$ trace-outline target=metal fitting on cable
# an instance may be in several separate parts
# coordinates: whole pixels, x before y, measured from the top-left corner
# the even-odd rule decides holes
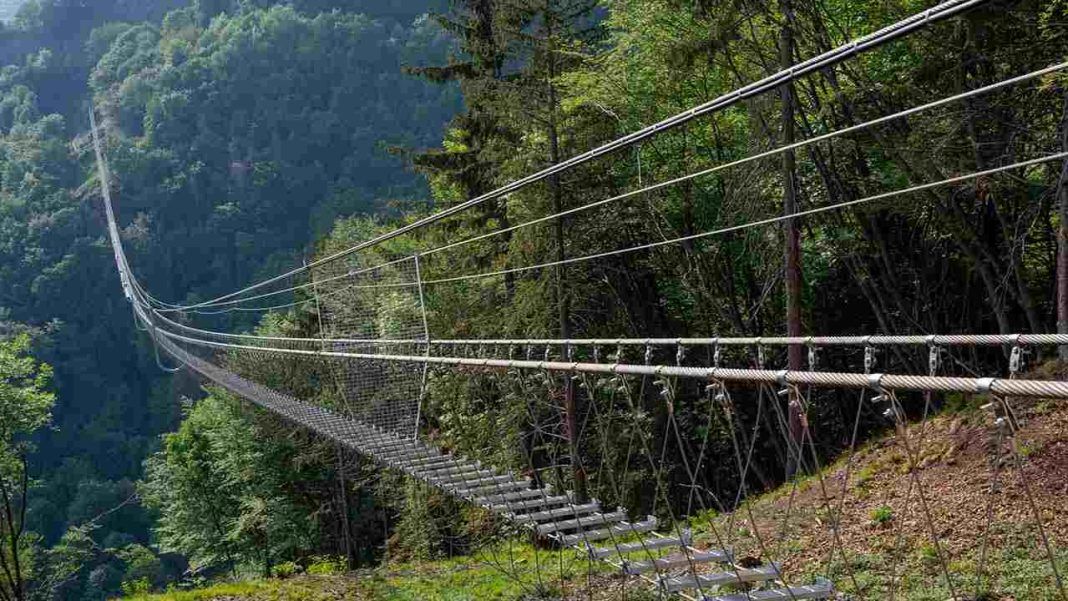
[[[600,363],[600,348],[598,345],[594,345],[592,350],[593,360],[594,363]]]
[[[544,356],[544,360],[545,362],[549,362],[551,357],[551,345],[547,344],[545,349]]]
[[[810,371],[815,371],[817,364],[817,354],[818,350],[816,346],[813,345],[811,336],[806,339],[808,355],[808,367]]]
[[[651,363],[653,352],[653,348],[651,344],[646,341],[644,357],[644,361],[645,365],[649,365]]]
[[[878,402],[885,400],[885,391],[882,386],[881,382],[885,374],[878,373],[876,374],[868,374],[868,387],[879,394],[881,396],[877,397],[873,397],[872,402]],[[875,401],[878,397],[879,401]]]
[[[866,345],[864,351],[864,369],[866,374],[870,374],[876,364],[876,349],[870,345]],[[866,344],[870,340],[870,336],[865,339]]]
[[[677,343],[677,347],[675,359],[676,359],[676,365],[681,366],[685,357],[686,353],[686,348],[682,344],[680,339]]]
[[[776,373],[776,381],[782,388],[777,392],[778,396],[783,397],[789,395],[790,391],[789,385],[787,380],[788,370],[781,370]]]
[[[720,367],[721,360],[722,356],[722,352],[721,347],[718,342],[718,338],[717,337],[713,350],[713,367],[717,368]]]
[[[764,348],[761,342],[761,337],[756,338],[757,362],[758,368],[763,369],[766,363],[765,352]]]
[[[934,345],[929,341],[935,337],[931,336],[928,338],[929,342],[928,367],[930,376],[936,376],[939,370],[941,362],[941,354],[942,350],[941,347]]]
[[[996,378],[991,378],[980,378],[976,380],[976,393],[982,394],[986,394],[991,392],[992,387],[996,380]]]
[[[1014,377],[1021,371],[1023,363],[1023,357],[1024,351],[1022,347],[1017,344],[1010,350],[1009,365],[1009,369],[1010,377]]]

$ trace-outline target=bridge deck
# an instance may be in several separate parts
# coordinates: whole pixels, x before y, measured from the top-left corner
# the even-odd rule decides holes
[[[676,537],[656,535],[657,520],[651,516],[639,522],[628,522],[628,512],[622,509],[602,514],[599,503],[573,504],[571,494],[555,495],[549,487],[535,489],[529,480],[485,467],[481,463],[446,453],[424,441],[402,437],[347,417],[323,407],[307,403],[244,378],[185,351],[169,340],[160,340],[162,348],[206,378],[261,407],[370,458],[457,497],[483,507],[562,546],[573,548],[591,557],[619,567],[622,574],[644,577],[665,592],[697,591],[701,599],[721,601],[772,599],[830,599],[835,589],[825,581],[811,586],[771,588],[716,596],[719,587],[775,583],[781,576],[777,565],[745,569],[733,564],[729,549],[698,550],[692,547],[689,530]],[[721,572],[699,572],[697,566],[709,563],[724,564]],[[591,543],[607,541],[601,548]]]

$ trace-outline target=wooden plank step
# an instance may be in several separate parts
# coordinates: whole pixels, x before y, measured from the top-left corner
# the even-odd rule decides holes
[[[680,552],[670,557],[657,558],[653,560],[624,561],[623,572],[630,575],[636,575],[654,570],[663,571],[681,568],[688,568],[692,565],[704,563],[730,563],[732,559],[731,553],[721,550],[710,550],[706,551],[692,551],[688,553]]]
[[[590,503],[579,505],[570,505],[555,509],[523,514],[514,514],[510,517],[515,521],[521,523],[531,523],[547,521],[563,517],[576,517],[601,511],[601,505],[597,500]]]
[[[704,596],[705,601],[771,601],[783,599],[792,600],[829,599],[835,595],[834,585],[828,581],[822,581],[812,585],[786,587],[782,588],[712,596]]]
[[[662,578],[658,579],[660,585],[665,592],[675,592],[683,590],[720,586],[728,584],[734,584],[771,581],[780,577],[780,568],[778,564],[773,563],[768,565],[755,568],[736,568],[729,571],[697,575],[692,574],[679,577]]]
[[[595,526],[602,526],[625,521],[628,517],[625,511],[618,511],[613,513],[601,514],[595,514],[587,516],[582,516],[573,519],[541,524],[536,527],[537,533],[541,535],[546,535],[567,530],[571,530]]]
[[[489,506],[489,510],[499,513],[515,514],[520,511],[526,511],[559,505],[568,504],[572,502],[572,498],[567,495],[551,496],[548,490],[537,490],[540,494],[535,498],[519,500],[498,504],[493,504]]]
[[[671,547],[682,547],[688,545],[692,542],[692,534],[690,530],[683,530],[681,538],[675,537],[662,537],[647,539],[641,541],[622,543],[613,547],[589,547],[589,554],[596,559],[601,559],[613,555],[648,551]]]
[[[603,540],[615,537],[622,537],[632,534],[653,531],[657,526],[657,521],[655,517],[649,516],[646,521],[635,523],[621,523],[605,529],[588,531],[562,536],[558,539],[561,544],[567,546],[575,546],[591,541]]]

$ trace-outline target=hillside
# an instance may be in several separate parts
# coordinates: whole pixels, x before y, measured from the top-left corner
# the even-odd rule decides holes
[[[843,506],[841,540],[850,557],[851,577],[839,553],[828,575],[826,557],[836,548],[818,476],[808,476],[756,498],[751,505],[753,521],[744,507],[732,525],[729,515],[710,515],[696,520],[696,547],[712,547],[717,536],[730,537],[742,564],[762,556],[754,531],[759,532],[770,557],[784,562],[788,581],[797,582],[830,575],[842,591],[850,591],[852,577],[868,592],[864,598],[886,598],[887,573],[895,563],[898,574],[907,573],[896,586],[902,601],[942,601],[950,597],[915,494],[908,510],[905,502],[910,470],[901,449],[902,432],[889,432],[857,450]],[[225,584],[187,592],[126,597],[132,601],[278,601],[292,599],[421,599],[519,599],[530,592],[536,574],[534,552],[529,545],[518,543],[511,548],[517,573],[527,585],[489,564],[508,556],[507,544],[482,550],[476,555],[422,563],[389,563],[380,568],[347,575],[323,573],[322,565],[311,569],[319,574]],[[928,422],[917,469],[936,531],[944,538],[944,552],[959,595],[973,593],[981,537],[986,522],[992,448],[991,413],[981,408],[989,399],[978,398],[960,401]],[[995,594],[982,599],[1004,601],[1054,601],[1057,594],[1044,551],[1036,534],[1024,487],[1006,454],[994,500],[985,576]],[[1026,478],[1041,513],[1046,534],[1054,541],[1066,539],[1068,524],[1056,514],[1068,501],[1068,406],[1046,401],[1017,406],[1021,427],[1018,442]],[[543,574],[555,598],[588,599],[586,562],[567,557],[562,590],[555,554],[542,551]],[[822,472],[831,507],[837,507],[846,466],[844,458]],[[597,568],[595,598],[619,598],[623,581],[603,568]],[[641,583],[628,586],[627,599],[640,599]],[[1059,565],[1062,575],[1068,567],[1068,551],[1060,551]],[[909,434],[916,436],[920,425],[913,421]],[[896,562],[894,548],[902,549]]]

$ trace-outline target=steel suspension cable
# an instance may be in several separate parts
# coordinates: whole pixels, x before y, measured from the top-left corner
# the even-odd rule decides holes
[[[988,0],[948,0],[933,7],[764,78],[685,111],[517,180],[487,193],[433,214],[318,260],[243,288],[200,303],[183,306],[185,310],[230,299],[272,284],[315,267],[344,257],[415,230],[420,229],[490,200],[497,199],[555,175],[616,151],[630,147],[644,140],[687,123],[699,117],[721,111],[745,100],[779,88],[783,85],[811,73],[832,67],[856,55],[879,47],[931,24],[955,16],[984,3]]]
[[[988,393],[1022,396],[1068,399],[1068,382],[1058,381],[993,378],[937,377],[912,375],[847,373],[708,367],[684,367],[664,365],[605,364],[555,361],[531,361],[504,359],[488,359],[416,355],[392,355],[247,346],[192,338],[157,328],[157,332],[173,340],[178,340],[205,347],[275,353],[357,359],[399,363],[427,363],[441,365],[506,369],[510,368],[531,370],[675,377],[766,384],[809,384],[817,387],[899,390],[933,390],[949,392]]]
[[[611,197],[500,229],[421,251],[423,257],[455,249],[463,246],[583,212],[619,201],[657,191],[759,160],[853,133],[949,104],[1008,87],[1068,68],[1067,61],[962,93],[917,106],[834,131],[707,168],[696,172],[633,190]],[[311,284],[306,283],[239,299],[226,300],[221,302],[207,302],[196,305],[197,309],[234,305],[308,288]],[[381,265],[328,278],[324,282],[344,278],[404,260],[398,259]],[[165,311],[176,311],[189,310],[179,305],[168,305]],[[284,308],[291,305],[275,305],[269,309]]]
[[[747,223],[626,248],[526,266],[511,268],[490,272],[457,276],[424,281],[424,285],[448,283],[501,276],[622,255],[745,230],[761,226],[775,224],[789,220],[866,204],[899,196],[971,180],[1003,172],[1068,158],[1068,152],[1060,152],[1054,154],[993,168],[877,194],[857,199],[814,208]]]
[[[1068,152],[1060,152],[1045,156],[904,188],[876,194],[865,197],[741,224],[631,247],[536,264],[492,271],[422,281],[422,285],[442,284],[496,277],[578,263],[638,252],[690,241],[724,235],[767,225],[777,224],[784,221],[871,203],[913,193],[972,180],[1004,172],[1068,158]],[[267,307],[240,308],[245,311],[266,311],[294,306],[312,301],[307,299],[302,301]],[[361,286],[366,288],[391,287],[417,287],[419,282]]]

